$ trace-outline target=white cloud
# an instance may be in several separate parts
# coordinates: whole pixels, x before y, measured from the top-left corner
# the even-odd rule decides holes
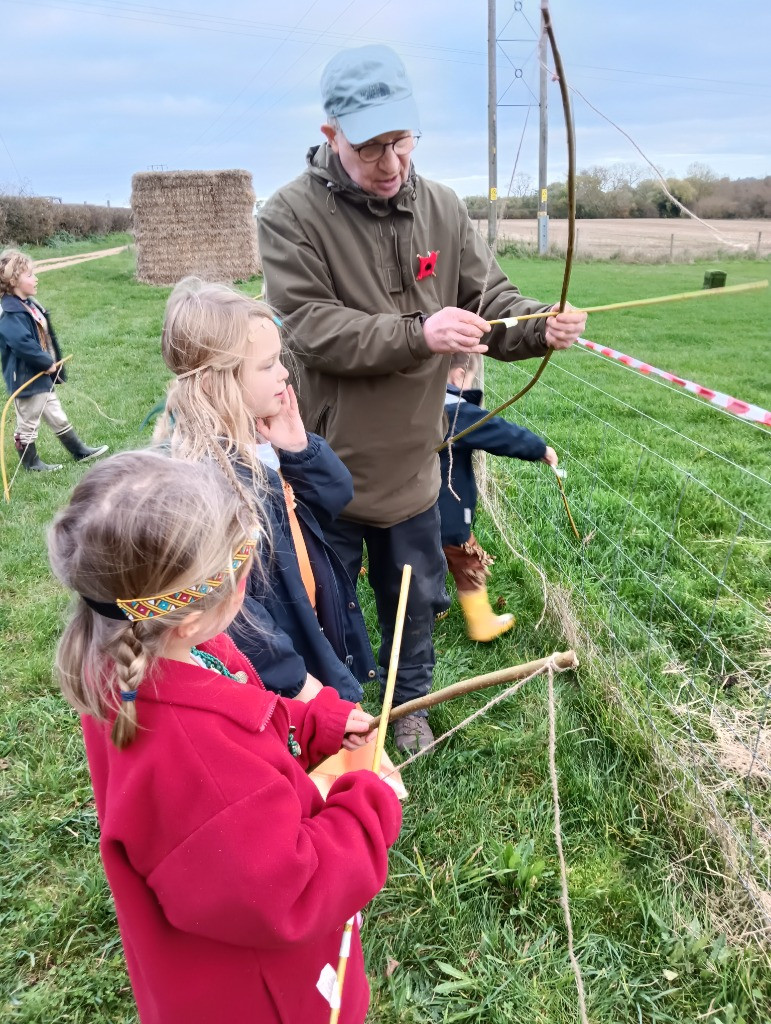
[[[265,195],[303,169],[306,148],[320,140],[321,107],[317,83],[322,65],[340,47],[381,40],[403,52],[421,109],[424,136],[415,158],[421,173],[448,182],[463,195],[487,190],[486,10],[463,0],[396,0],[351,6],[350,0],[329,0],[309,8],[306,0],[287,0],[272,8],[238,0],[219,10],[198,0],[164,0],[163,8],[144,8],[119,19],[119,5],[102,0],[28,0],[22,5],[4,4],[3,63],[7,81],[23,81],[36,111],[5,105],[2,134],[17,169],[42,193],[78,200],[127,193],[131,173],[153,162],[170,166],[245,167],[253,171],[256,191]],[[584,5],[571,0],[551,0],[552,18],[570,82],[635,138],[653,162],[679,175],[695,160],[733,177],[771,173],[771,142],[767,111],[771,93],[766,46],[771,33],[771,15],[766,0],[750,0],[731,8],[716,0],[703,0],[699,7],[659,0],[633,5],[601,0]],[[538,0],[523,0],[522,13],[499,10],[501,33],[525,42],[500,44],[499,91],[508,103],[528,103],[538,86],[532,26],[538,25]],[[579,166],[641,160],[628,141],[575,99]],[[519,143],[525,108],[499,107],[499,189],[506,189]],[[557,86],[550,84],[550,181],[565,173],[564,139]],[[517,171],[536,177],[538,110],[531,113]],[[5,149],[0,147],[0,180],[13,181],[18,177]],[[33,37],[34,66],[31,72],[30,49],[12,42]],[[512,65],[523,68],[523,78],[514,80]]]

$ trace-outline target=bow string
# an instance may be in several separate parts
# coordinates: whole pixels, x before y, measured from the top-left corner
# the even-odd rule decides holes
[[[548,0],[541,0],[541,8],[544,30],[547,36],[552,54],[561,97],[566,131],[568,162],[567,185],[568,207],[568,231],[565,260],[558,313],[562,313],[566,306],[575,249],[576,225],[576,171],[575,138],[571,102],[562,60],[555,38],[550,16]],[[548,364],[554,350],[549,348],[533,376],[523,388],[505,402],[465,430],[448,438],[437,448],[437,452],[444,450],[460,438],[480,427],[521,398],[536,384]]]

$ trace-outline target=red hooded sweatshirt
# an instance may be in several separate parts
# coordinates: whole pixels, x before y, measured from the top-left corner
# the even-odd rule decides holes
[[[316,983],[337,967],[343,925],[383,887],[387,871],[387,849],[397,839],[402,811],[394,792],[370,771],[340,777],[324,802],[304,769],[340,748],[351,706],[328,686],[308,705],[267,693],[251,667],[224,634],[201,646],[221,659],[231,672],[246,671],[248,683],[240,683],[207,669],[162,658],[140,687],[136,703],[139,728],[135,740],[121,751],[112,744],[109,724],[84,717],[83,728],[101,830],[101,853],[114,901],[141,1024],[327,1024],[331,1005]],[[363,1024],[369,1000],[360,939],[355,928],[343,993],[340,1024]],[[288,744],[290,723],[302,753],[293,757]]]

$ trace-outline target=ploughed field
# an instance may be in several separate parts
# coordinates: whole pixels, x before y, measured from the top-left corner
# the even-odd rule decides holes
[[[578,256],[604,259],[618,257],[643,262],[651,260],[658,261],[672,258],[677,261],[710,257],[718,253],[750,256],[764,258],[771,256],[771,221],[762,219],[748,220],[708,220],[704,222],[714,230],[708,230],[698,221],[686,217],[663,219],[578,219],[577,224]],[[537,224],[535,220],[507,220],[500,223],[499,239],[537,246]],[[567,220],[549,219],[549,246],[564,250],[567,239]],[[481,231],[487,233],[486,221],[476,221]]]

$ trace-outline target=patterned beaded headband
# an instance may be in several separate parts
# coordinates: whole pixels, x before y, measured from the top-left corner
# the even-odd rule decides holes
[[[182,608],[187,607],[206,596],[221,586],[229,572],[237,570],[252,554],[259,540],[255,536],[245,541],[233,554],[229,569],[223,570],[199,583],[183,589],[147,597],[132,599],[117,599],[113,602],[103,602],[81,595],[86,604],[101,615],[115,620],[136,622],[161,617]]]

